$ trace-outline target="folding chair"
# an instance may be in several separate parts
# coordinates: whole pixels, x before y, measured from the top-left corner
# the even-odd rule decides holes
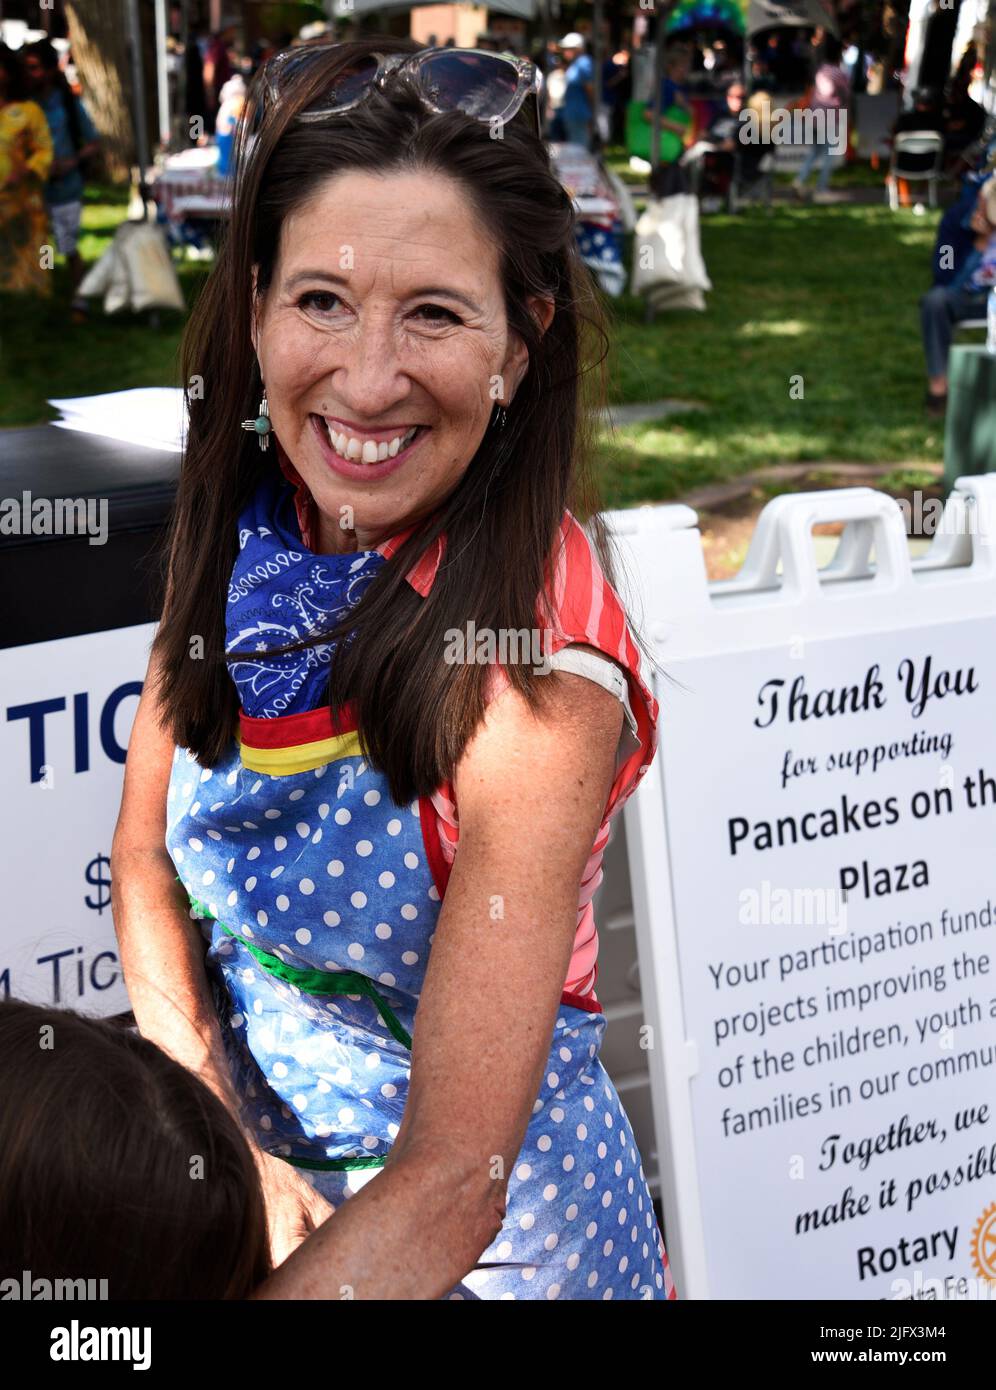
[[[954,326],[954,332],[956,336],[959,332],[982,331],[984,334],[988,329],[988,321],[986,317],[981,318],[967,319],[958,321]]]
[[[928,186],[928,201],[931,208],[937,208],[937,187],[940,177],[944,148],[944,137],[940,132],[925,130],[899,133],[894,137],[889,168],[886,178],[887,193],[890,209],[894,211],[899,210],[898,180],[902,179],[908,182],[926,182]],[[933,155],[933,162],[929,168],[912,170],[902,167],[903,155]]]

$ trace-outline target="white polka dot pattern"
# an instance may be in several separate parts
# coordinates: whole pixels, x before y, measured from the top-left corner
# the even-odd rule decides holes
[[[282,778],[245,771],[234,742],[230,758],[215,770],[195,770],[186,751],[174,760],[168,803],[167,845],[183,884],[215,922],[202,921],[226,1049],[247,1124],[268,1151],[288,1157],[321,1161],[385,1157],[398,1133],[408,1092],[411,1054],[375,1001],[359,990],[325,996],[280,979],[251,953],[254,946],[295,970],[350,971],[371,983],[406,1034],[411,1035],[440,905],[423,842],[418,802],[401,808],[392,801],[385,781],[357,757]],[[605,1019],[562,1005],[525,1141],[509,1181],[506,1217],[500,1234],[479,1262],[506,1267],[471,1271],[451,1298],[666,1299],[673,1289],[634,1138],[615,1090],[597,1056]],[[372,1170],[302,1171],[336,1207],[369,1179]]]

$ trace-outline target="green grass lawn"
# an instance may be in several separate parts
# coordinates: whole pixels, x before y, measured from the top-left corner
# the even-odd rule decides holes
[[[665,314],[645,326],[642,302],[627,296],[615,302],[611,374],[614,399],[628,402],[673,397],[703,402],[705,411],[623,429],[604,448],[606,496],[612,506],[665,498],[691,487],[774,462],[843,461],[922,463],[942,458],[943,429],[926,417],[918,297],[929,285],[929,264],[938,215],[891,214],[884,205],[776,206],[770,212],[754,207],[737,216],[717,215],[702,218],[702,249],[713,286],[705,313],[686,311]]]
[[[929,284],[929,260],[939,214],[892,213],[883,205],[784,206],[702,218],[702,248],[713,286],[705,312],[671,312],[645,325],[642,302],[627,295],[611,303],[612,339],[609,362],[610,400],[624,404],[673,397],[699,402],[705,409],[660,422],[627,427],[603,439],[600,456],[605,504],[618,506],[673,497],[692,487],[775,462],[883,461],[914,465],[942,458],[942,428],[925,417],[917,298]],[[54,418],[46,399],[150,385],[179,385],[176,357],[183,316],[165,313],[157,330],[143,317],[103,318],[97,310],[88,325],[72,326],[65,311],[69,288],[64,266],[56,268],[56,294],[48,304],[10,297],[0,301],[0,426],[17,426]],[[125,198],[106,189],[90,189],[81,250],[89,261],[100,255],[125,211]],[[188,263],[179,272],[189,305],[208,274],[204,263]],[[793,399],[792,380],[800,378],[803,398]]]
[[[180,384],[176,357],[186,315],[173,311],[161,313],[158,330],[149,327],[148,315],[103,316],[99,299],[91,301],[90,322],[76,326],[69,320],[70,281],[63,256],[56,257],[54,293],[46,299],[0,294],[0,427],[24,426],[59,417],[46,403],[49,398],[84,396],[141,386]],[[111,242],[116,228],[127,215],[128,193],[102,186],[88,186],[79,249],[87,265],[96,261]],[[208,272],[205,263],[176,264],[187,303],[191,305]]]

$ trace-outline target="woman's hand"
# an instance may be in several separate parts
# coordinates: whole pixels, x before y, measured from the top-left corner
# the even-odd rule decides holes
[[[295,1168],[283,1160],[254,1147],[254,1155],[265,1201],[272,1264],[275,1268],[284,1262],[295,1249],[333,1213],[332,1205],[317,1192]]]

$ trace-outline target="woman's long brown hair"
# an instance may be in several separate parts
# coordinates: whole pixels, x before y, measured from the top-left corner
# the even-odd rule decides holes
[[[236,1120],[203,1082],[151,1042],[113,1022],[20,1001],[0,1002],[0,1278],[86,1279],[107,1280],[107,1296],[113,1300],[246,1298],[271,1271],[264,1200],[253,1157]]]
[[[152,654],[161,669],[160,710],[177,743],[192,750],[203,766],[215,766],[229,750],[238,712],[238,697],[225,663],[225,598],[237,547],[237,517],[265,473],[278,468],[274,449],[264,454],[239,422],[257,413],[261,380],[250,337],[253,269],[261,295],[271,284],[282,224],[324,181],[346,170],[442,173],[460,184],[498,248],[508,325],[527,344],[530,363],[501,432],[490,428],[460,482],[381,570],[340,624],[275,652],[322,642],[338,642],[330,670],[329,699],[333,711],[351,701],[365,749],[399,805],[432,791],[451,776],[465,745],[484,715],[488,666],[443,660],[447,630],[534,631],[551,625],[549,592],[554,547],[565,507],[587,524],[610,583],[613,568],[590,471],[592,407],[604,401],[605,319],[591,276],[576,251],[573,203],[552,170],[546,149],[524,120],[511,120],[497,140],[486,124],[459,112],[432,114],[399,82],[333,123],[295,123],[294,117],[323,93],[333,76],[371,52],[416,52],[414,42],[378,36],[337,45],[317,57],[264,117],[258,88],[251,91],[236,139],[236,184],[228,233],[188,326],[181,356],[190,405],[189,430],[168,546],[166,602]],[[404,578],[419,557],[445,531],[446,554],[428,597],[420,597]],[[536,707],[547,693],[530,665],[508,663],[508,679]],[[556,312],[544,335],[526,307],[530,294],[552,298]]]

